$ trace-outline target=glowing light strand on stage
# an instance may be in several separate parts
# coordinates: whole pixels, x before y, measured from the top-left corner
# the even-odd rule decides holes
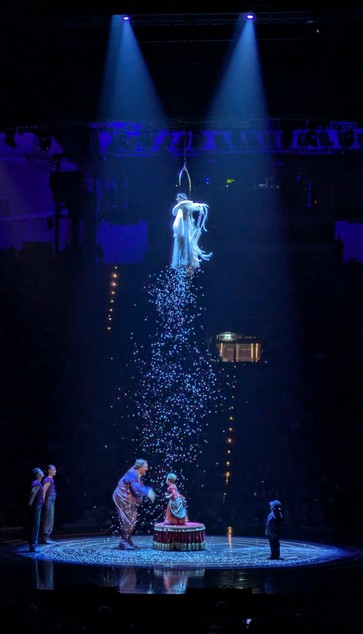
[[[109,288],[109,302],[107,316],[107,331],[112,331],[112,323],[114,315],[114,307],[116,296],[116,291],[118,284],[118,268],[116,264],[112,270],[110,275]]]

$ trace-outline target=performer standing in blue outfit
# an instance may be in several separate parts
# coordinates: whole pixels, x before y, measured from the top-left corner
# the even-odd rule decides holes
[[[46,544],[50,544],[55,543],[49,538],[53,531],[55,512],[55,502],[57,493],[55,483],[56,467],[50,463],[47,467],[47,474],[42,483],[43,487],[43,498],[44,502],[42,516],[42,530],[41,543]]]
[[[31,488],[28,505],[29,506],[28,529],[28,534],[29,552],[36,552],[38,542],[40,525],[41,513],[43,505],[43,493],[42,480],[44,476],[44,472],[39,468],[33,468],[32,473],[34,478],[31,484]]]
[[[206,230],[206,222],[208,214],[208,205],[204,203],[196,203],[188,199],[186,193],[178,193],[176,199],[176,205],[172,208],[172,213],[175,218],[173,224],[173,236],[174,240],[171,267],[177,269],[185,267],[191,271],[200,267],[201,260],[209,260],[212,254],[207,254],[200,248],[198,244],[201,233]]]
[[[142,479],[148,471],[148,464],[146,460],[142,459],[137,459],[134,465],[121,477],[113,494],[113,499],[119,519],[120,525],[120,541],[119,548],[125,550],[134,550],[136,547],[131,538],[137,522],[137,510],[142,501],[146,496],[151,502],[155,501],[156,494],[152,488],[143,484]]]
[[[266,519],[265,534],[268,537],[270,546],[270,559],[276,560],[280,559],[280,542],[282,519],[282,513],[281,502],[278,500],[274,500],[269,503],[270,507],[270,511]]]

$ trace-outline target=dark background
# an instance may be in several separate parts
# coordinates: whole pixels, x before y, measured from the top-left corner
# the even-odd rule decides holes
[[[202,478],[208,489],[207,503],[198,490],[198,477],[195,473],[188,492],[192,514],[207,517],[211,528],[230,522],[261,528],[269,497],[282,497],[292,534],[306,527],[334,530],[337,539],[359,540],[361,510],[361,453],[362,263],[344,262],[333,230],[337,220],[362,221],[362,149],[320,155],[274,154],[268,162],[244,155],[212,155],[189,159],[195,199],[209,202],[210,215],[203,245],[215,255],[202,269],[205,339],[212,347],[216,333],[229,329],[256,337],[263,343],[262,363],[220,368],[221,382],[229,404],[229,377],[236,379],[234,468],[228,506],[222,506],[226,412],[211,420]],[[148,247],[144,263],[121,266],[112,333],[106,332],[110,267],[82,248],[56,256],[49,250],[29,246],[20,253],[0,253],[1,345],[1,502],[3,526],[18,525],[23,521],[31,467],[54,462],[59,470],[58,527],[89,523],[108,530],[113,486],[134,457],[130,455],[132,424],[126,424],[117,392],[129,386],[130,329],[138,336],[145,335],[145,280],[170,262],[170,211],[182,158],[159,153],[153,157],[128,157],[111,160],[106,167],[119,181],[121,190],[127,178],[129,197],[127,215],[122,205],[116,211],[116,222],[148,222]],[[45,125],[65,145],[75,125],[97,120],[109,18],[106,5],[45,3],[1,7],[0,78],[2,93],[1,130],[23,125]],[[360,73],[362,15],[349,3],[294,6],[293,14],[284,4],[250,5],[263,13],[265,21],[258,29],[263,75],[270,117],[283,123],[352,121],[360,125],[363,95]],[[176,27],[157,24],[134,26],[171,126],[207,127],[206,116],[232,30],[230,19],[236,8],[226,6],[222,25],[194,24],[196,17],[220,11],[220,7],[193,3],[193,18]],[[186,11],[179,3],[165,3],[158,12],[179,15]],[[70,145],[80,159],[80,140],[76,133]],[[135,15],[147,13],[144,4],[132,3]],[[257,186],[272,178],[279,188]],[[235,182],[226,188],[227,178]]]
[[[363,10],[359,3],[349,2],[285,2],[230,2],[221,7],[219,2],[199,2],[189,5],[182,2],[162,2],[151,4],[134,1],[122,5],[112,2],[2,2],[0,53],[1,54],[2,120],[17,123],[97,120],[102,79],[109,32],[110,15],[130,11],[136,35],[167,115],[172,122],[179,119],[197,121],[206,115],[223,66],[223,59],[233,36],[238,13],[254,10],[257,15],[256,28],[264,85],[271,118],[341,120],[360,120],[363,102],[362,83],[360,79],[362,46],[361,33]]]

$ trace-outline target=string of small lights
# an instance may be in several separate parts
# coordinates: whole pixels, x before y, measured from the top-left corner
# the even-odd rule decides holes
[[[116,297],[116,290],[117,292],[119,274],[117,265],[115,265],[111,271],[110,275],[109,286],[109,296],[107,314],[107,328],[106,326],[107,331],[111,331],[112,329],[114,313],[114,308]]]
[[[228,492],[230,481],[233,476],[233,452],[235,428],[235,401],[237,382],[235,370],[232,375],[227,377],[226,385],[230,392],[229,403],[227,406],[227,416],[226,427],[224,431],[226,436],[225,441],[225,452],[224,475],[224,487],[222,499],[224,505],[226,504],[228,499]],[[233,363],[233,369],[236,370],[236,365]]]

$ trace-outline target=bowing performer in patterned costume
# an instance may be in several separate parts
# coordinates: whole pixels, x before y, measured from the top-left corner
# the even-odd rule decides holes
[[[113,500],[118,515],[120,527],[120,541],[119,548],[123,550],[132,550],[137,547],[133,542],[131,537],[135,529],[137,521],[137,511],[144,498],[148,498],[151,502],[155,501],[156,494],[152,488],[143,484],[142,479],[148,471],[148,462],[143,459],[137,459],[134,464],[120,479],[113,493]]]

